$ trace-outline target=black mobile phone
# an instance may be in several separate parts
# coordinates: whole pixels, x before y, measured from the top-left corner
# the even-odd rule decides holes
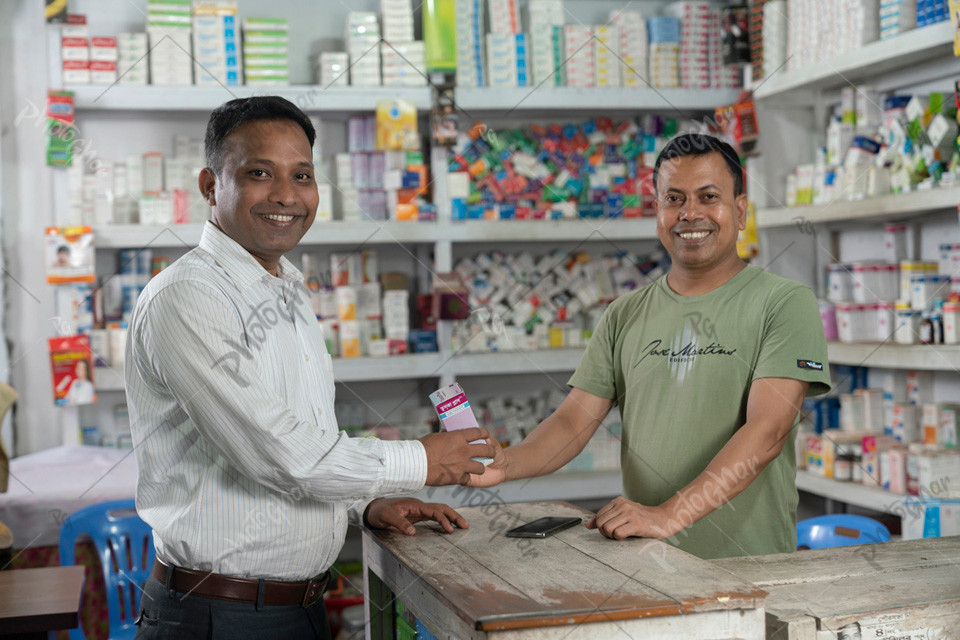
[[[511,529],[506,532],[506,536],[510,537],[525,538],[544,538],[569,528],[582,522],[582,519],[578,517],[543,517],[524,525]]]

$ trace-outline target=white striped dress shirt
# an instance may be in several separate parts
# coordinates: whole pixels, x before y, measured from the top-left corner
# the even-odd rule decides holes
[[[299,271],[283,257],[276,278],[268,273],[246,250],[208,221],[199,245],[153,279],[140,296],[129,326],[125,377],[134,446],[138,464],[137,510],[152,528],[158,557],[174,565],[235,576],[295,581],[318,575],[334,562],[343,544],[348,519],[355,522],[372,497],[422,489],[427,475],[426,453],[418,441],[387,442],[365,438],[348,438],[335,424],[333,368]]]

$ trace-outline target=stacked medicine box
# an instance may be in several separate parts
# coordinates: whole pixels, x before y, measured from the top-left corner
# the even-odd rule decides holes
[[[917,12],[917,0],[881,0],[879,17],[880,21],[880,39],[890,38],[912,29],[916,26]]]
[[[89,33],[85,22],[76,21],[65,26],[61,29],[61,44],[62,76],[64,84],[86,84],[90,82],[90,58]]]
[[[147,33],[120,33],[117,38],[118,58],[118,83],[124,85],[146,85],[148,80],[148,60]]]
[[[456,83],[459,86],[481,87],[486,85],[486,77],[484,65],[484,21],[483,0],[456,0],[455,12],[456,20],[456,44],[457,48],[456,57]]]
[[[596,87],[595,48],[592,42],[593,38],[593,31],[589,26],[577,25],[565,25],[564,30],[564,47],[566,62],[566,76],[567,86],[576,87]]]
[[[289,63],[288,59],[289,41],[289,27],[286,19],[276,18],[245,18],[243,22],[243,66],[246,85],[261,86],[289,85]]]
[[[386,86],[425,86],[427,81],[424,42],[414,40],[413,16],[410,0],[381,0],[381,7],[383,35],[384,42],[381,46],[383,83]]]
[[[532,66],[532,74],[534,86],[558,87],[564,85],[562,28],[565,14],[562,0],[530,0],[528,7],[530,47]]]
[[[636,10],[624,10],[611,13],[611,23],[619,29],[620,42],[621,80],[623,86],[634,88],[648,86],[647,54],[648,44],[646,23],[641,12]]]
[[[679,88],[679,56],[681,36],[680,20],[674,17],[662,16],[656,16],[648,19],[648,34],[650,43],[649,68],[651,86],[658,88]]]
[[[615,25],[599,25],[594,28],[594,34],[596,87],[621,87],[620,70],[621,64],[619,28]]]
[[[711,87],[710,68],[710,54],[711,26],[711,14],[709,2],[677,2],[668,7],[670,14],[680,19],[681,35],[679,61],[680,85],[685,88],[705,89]]]
[[[237,13],[235,3],[215,5],[196,4],[194,8],[193,25],[193,41],[195,84],[201,85],[239,86],[242,82],[240,56],[240,40]]]
[[[381,39],[377,14],[372,12],[348,12],[345,37],[350,63],[350,84],[356,86],[381,86]]]
[[[489,0],[490,23],[491,31],[486,35],[488,84],[492,87],[524,87],[530,84],[529,56],[526,35],[522,33],[517,0]]]
[[[190,0],[149,0],[147,28],[149,47],[150,82],[155,85],[174,86],[193,84],[192,31],[192,13]]]

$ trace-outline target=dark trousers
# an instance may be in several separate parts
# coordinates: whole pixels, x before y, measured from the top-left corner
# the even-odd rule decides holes
[[[192,640],[293,640],[309,639],[332,640],[324,604],[322,600],[306,608],[298,605],[282,606],[263,606],[184,594],[168,589],[152,577],[146,583],[138,618],[136,640],[159,640],[163,639]]]

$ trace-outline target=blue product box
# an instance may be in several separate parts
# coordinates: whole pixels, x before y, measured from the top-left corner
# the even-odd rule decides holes
[[[453,198],[451,201],[451,219],[456,220],[463,220],[467,218],[466,208],[467,208],[466,202],[461,198]]]
[[[601,203],[597,203],[593,204],[580,204],[578,207],[578,213],[581,218],[600,218],[604,217],[605,211],[605,205]]]
[[[619,193],[612,193],[607,196],[606,201],[607,210],[606,213],[607,217],[616,218],[622,217],[623,211],[623,195]]]
[[[481,204],[472,204],[466,206],[466,219],[483,219],[484,217],[486,207]]]
[[[563,127],[562,131],[564,139],[570,140],[576,136],[577,132],[577,126],[572,124],[568,124]]]
[[[515,219],[516,215],[516,206],[513,204],[500,204],[498,208],[499,212],[499,219]]]
[[[409,340],[412,352],[418,353],[438,352],[437,334],[436,330],[416,329],[412,329],[409,333]]]
[[[404,171],[402,174],[401,184],[403,189],[412,189],[421,187],[420,180],[420,174],[415,171]]]

